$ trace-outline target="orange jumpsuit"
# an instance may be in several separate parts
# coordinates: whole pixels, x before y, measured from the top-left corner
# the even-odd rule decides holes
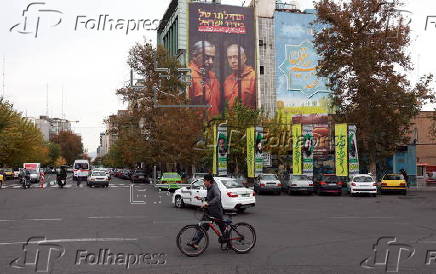
[[[244,105],[254,108],[256,107],[256,74],[253,68],[249,66],[244,66],[244,70],[241,74],[241,98],[240,99]],[[231,73],[226,79],[224,83],[224,88],[225,100],[227,101],[229,109],[234,106],[235,100],[238,96],[239,85],[237,76],[235,73]]]
[[[219,110],[221,99],[220,88],[220,84],[214,72],[208,70],[208,76],[203,84],[203,77],[199,67],[193,62],[188,65],[191,70],[192,83],[189,89],[189,96],[192,101],[192,104],[199,105],[212,105],[209,109],[209,116],[216,116],[221,111]]]

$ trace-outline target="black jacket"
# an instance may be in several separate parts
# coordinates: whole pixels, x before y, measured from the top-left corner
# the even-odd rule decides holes
[[[207,195],[206,200],[208,204],[208,211],[209,215],[216,218],[223,219],[223,209],[221,201],[221,192],[216,183],[213,183],[207,190]]]

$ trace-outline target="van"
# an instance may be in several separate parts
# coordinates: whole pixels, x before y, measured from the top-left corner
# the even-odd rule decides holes
[[[77,181],[79,177],[82,181],[86,181],[90,173],[90,165],[88,160],[75,160],[73,166],[73,181]]]

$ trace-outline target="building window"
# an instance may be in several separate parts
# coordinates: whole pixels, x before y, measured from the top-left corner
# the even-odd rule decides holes
[[[263,75],[264,75],[264,66],[260,66],[260,74]]]
[[[263,40],[259,40],[259,45],[260,47],[264,45],[264,44]]]

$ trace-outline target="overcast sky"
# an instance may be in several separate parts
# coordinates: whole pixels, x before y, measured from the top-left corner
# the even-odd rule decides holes
[[[99,144],[99,133],[105,130],[103,121],[107,116],[125,107],[115,94],[115,90],[123,86],[129,77],[129,69],[126,63],[129,48],[136,42],[141,42],[145,39],[155,41],[157,32],[140,29],[126,34],[126,29],[110,31],[110,20],[125,19],[147,19],[152,20],[161,18],[171,0],[126,0],[122,1],[108,0],[46,0],[44,4],[33,5],[23,17],[23,10],[33,1],[19,0],[0,0],[0,73],[3,72],[3,55],[5,59],[4,95],[22,114],[33,117],[46,114],[46,92],[48,84],[48,116],[62,117],[62,89],[64,96],[63,110],[66,119],[79,122],[73,124],[73,130],[81,135],[86,149],[90,152],[95,152]],[[412,75],[412,81],[416,80],[417,75],[436,71],[435,52],[436,34],[436,0],[411,1],[406,7],[412,14],[413,45],[410,50],[416,69]],[[94,21],[96,29],[98,18],[108,15],[104,31],[102,22],[99,31],[92,29]],[[299,1],[301,9],[313,8],[312,1],[308,0]],[[223,4],[241,5],[241,0],[222,0]],[[0,96],[3,92],[3,76],[0,77]],[[28,19],[25,30],[24,25],[26,15]],[[430,110],[433,106],[427,106],[425,110]],[[435,16],[428,20],[426,16]]]

